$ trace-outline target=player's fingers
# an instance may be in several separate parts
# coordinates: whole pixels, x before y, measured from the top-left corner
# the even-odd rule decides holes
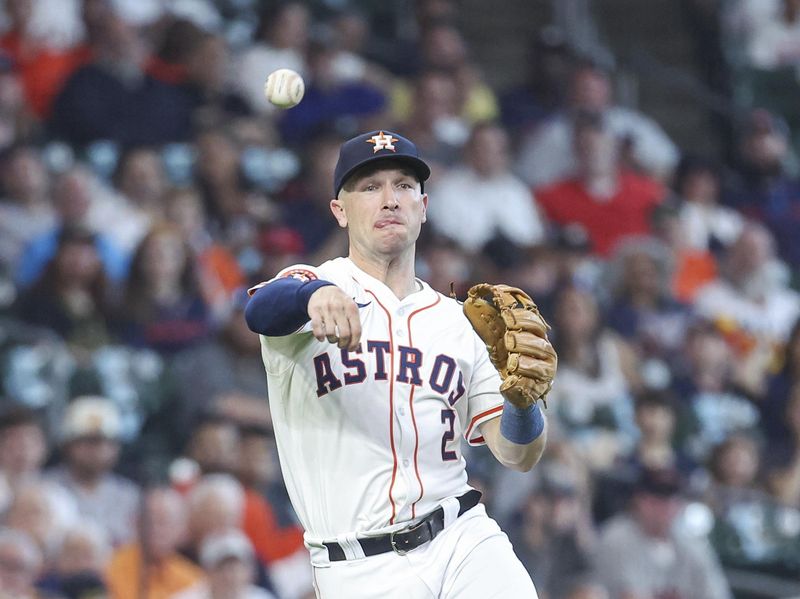
[[[354,352],[360,345],[361,334],[362,332],[359,312],[357,307],[354,302],[351,308],[347,310],[347,317],[350,327],[350,332],[351,336],[349,349]]]
[[[313,336],[319,341],[323,341],[325,338],[325,328],[324,321],[321,314],[316,313],[310,314],[311,318],[311,322],[312,332]]]
[[[349,348],[351,339],[351,329],[350,324],[344,315],[340,315],[337,319],[337,326],[338,348]]]
[[[330,343],[335,345],[338,341],[338,333],[336,324],[336,320],[334,316],[328,313],[324,320],[324,338]]]

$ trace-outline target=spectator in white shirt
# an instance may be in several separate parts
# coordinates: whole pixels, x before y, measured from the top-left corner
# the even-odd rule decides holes
[[[679,160],[677,148],[660,126],[654,121],[640,112],[613,104],[611,85],[608,74],[599,67],[586,63],[577,67],[571,78],[568,108],[534,130],[523,140],[516,170],[523,179],[534,187],[546,185],[574,174],[577,164],[573,148],[573,114],[587,112],[599,114],[616,138],[623,140],[630,145],[630,159],[635,167],[660,180],[665,180]]]
[[[679,165],[676,174],[675,190],[682,201],[679,216],[681,227],[684,232],[684,243],[692,249],[706,251],[729,246],[738,238],[744,226],[744,219],[737,211],[719,204],[720,188],[720,175],[718,169],[711,161],[696,157],[685,157]]]
[[[500,234],[519,246],[528,247],[536,245],[543,241],[545,230],[543,219],[539,213],[530,189],[517,177],[509,171],[509,141],[507,133],[498,125],[486,123],[475,126],[465,148],[465,166],[453,169],[440,178],[431,192],[429,212],[432,227],[442,235],[455,241],[460,247],[470,252],[477,252],[488,242]]]
[[[289,2],[264,12],[261,16],[257,33],[259,37],[241,56],[238,62],[238,75],[235,80],[243,97],[247,100],[253,110],[263,113],[273,109],[272,105],[264,100],[264,82],[267,75],[278,68],[288,68],[305,75],[306,68],[305,55],[309,34],[310,13],[306,5],[300,2]]]

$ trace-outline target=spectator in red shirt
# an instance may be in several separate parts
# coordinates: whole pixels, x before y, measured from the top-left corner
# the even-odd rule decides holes
[[[619,142],[595,114],[583,114],[576,117],[573,141],[578,162],[577,174],[572,177],[536,191],[536,198],[550,221],[561,226],[578,222],[587,230],[594,253],[607,257],[619,240],[627,236],[649,233],[651,228],[650,217],[652,209],[662,201],[664,189],[654,180],[622,169],[620,161],[621,149]]]

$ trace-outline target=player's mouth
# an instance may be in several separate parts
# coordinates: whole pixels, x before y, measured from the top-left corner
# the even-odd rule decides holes
[[[375,223],[375,228],[380,229],[387,228],[394,225],[401,226],[405,223],[397,219],[381,219]]]

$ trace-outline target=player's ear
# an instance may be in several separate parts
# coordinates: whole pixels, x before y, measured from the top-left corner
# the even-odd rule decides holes
[[[422,194],[422,202],[421,200],[422,208],[421,206],[422,212],[422,218],[421,222],[423,223],[426,222],[427,218],[428,194]]]
[[[339,198],[335,198],[330,201],[330,209],[338,223],[341,228],[346,228],[348,223],[346,213],[343,202]]]

